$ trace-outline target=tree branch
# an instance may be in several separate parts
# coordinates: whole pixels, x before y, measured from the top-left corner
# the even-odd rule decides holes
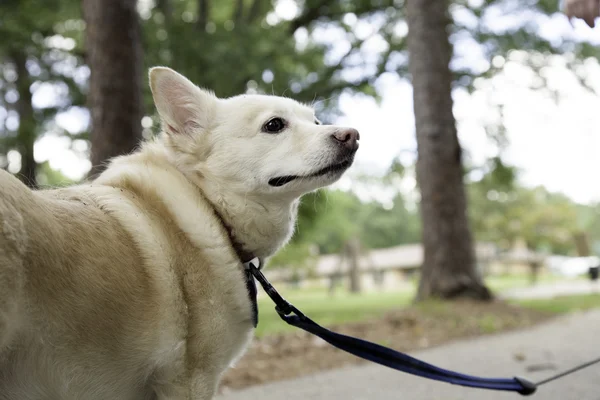
[[[300,15],[290,22],[289,32],[293,34],[297,29],[301,27],[306,26],[318,18],[325,15],[323,8],[332,4],[334,2],[331,0],[321,0],[319,5],[311,6],[306,6],[304,11]]]
[[[299,27],[306,27],[314,21],[320,18],[324,18],[333,19],[338,18],[349,12],[353,13],[359,16],[377,11],[384,10],[389,7],[394,7],[394,0],[386,0],[376,6],[371,5],[369,2],[357,6],[353,5],[348,8],[340,7],[336,1],[328,0],[321,0],[318,4],[314,5],[309,4],[305,6],[304,10],[300,15],[290,22],[289,31],[292,35]]]
[[[234,9],[233,15],[232,18],[236,25],[240,24],[242,20],[244,12],[244,0],[237,0],[237,3]]]
[[[172,6],[170,0],[158,0],[157,2],[157,6],[159,9],[163,14],[165,18],[165,25],[169,28],[171,24],[173,12]]]
[[[249,25],[256,21],[260,14],[262,9],[261,4],[262,6],[262,0],[254,0],[250,8],[247,20]]]
[[[198,0],[198,14],[197,27],[202,31],[204,31],[209,18],[210,0]]]

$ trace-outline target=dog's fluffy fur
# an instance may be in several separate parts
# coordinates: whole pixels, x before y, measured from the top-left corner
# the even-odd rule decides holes
[[[150,83],[164,130],[160,137],[141,146],[135,153],[112,160],[105,172],[89,184],[54,190],[32,191],[7,172],[0,171],[0,400],[64,400],[211,399],[223,371],[242,354],[252,334],[251,304],[245,285],[243,267],[230,236],[246,251],[264,260],[287,242],[293,231],[299,196],[336,181],[351,162],[356,151],[333,137],[345,128],[318,125],[312,109],[286,98],[248,94],[221,100],[170,69],[161,67],[150,70]],[[265,122],[280,116],[286,125],[280,133],[265,132]],[[295,176],[284,185],[273,184],[275,178]]]

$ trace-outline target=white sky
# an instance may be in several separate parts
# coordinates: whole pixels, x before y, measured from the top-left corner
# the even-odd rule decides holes
[[[494,117],[488,104],[490,100],[505,104],[505,122],[509,143],[505,159],[521,169],[521,182],[528,185],[545,185],[549,190],[562,192],[579,202],[600,201],[600,185],[596,179],[600,168],[600,98],[590,94],[576,84],[559,59],[545,71],[550,85],[560,90],[561,96],[558,103],[526,88],[528,83],[534,77],[517,63],[507,63],[503,73],[485,84],[472,96],[462,92],[454,93],[454,107],[461,143],[475,163],[482,163],[487,157],[495,155],[495,148],[488,140],[482,127],[485,120]],[[371,174],[381,174],[387,169],[394,158],[404,152],[408,161],[416,147],[411,86],[407,82],[391,76],[386,76],[377,83],[382,99],[380,104],[363,96],[341,96],[341,110],[345,115],[338,123],[357,128],[361,134],[361,143],[353,173],[364,172]],[[69,151],[69,141],[49,135],[36,142],[35,157],[38,161],[49,160],[52,167],[75,179],[82,177],[89,168],[89,161]],[[576,20],[574,29],[563,16],[546,19],[540,26],[541,32],[550,37],[558,38],[562,35],[571,35],[600,45],[600,27],[593,30]],[[87,118],[86,112],[75,110],[59,120],[59,124],[72,131],[80,130]],[[475,47],[466,43],[456,48],[460,61],[475,65],[482,62]],[[590,81],[600,94],[600,67],[595,63],[587,68]],[[391,194],[382,188],[374,196],[383,200]],[[288,19],[295,14],[285,7],[279,11]],[[351,187],[351,178],[345,178],[337,187]],[[75,146],[80,150],[86,150],[86,142],[80,141]],[[414,187],[414,179],[408,178],[407,188]],[[494,18],[494,25],[501,26],[501,18]],[[382,45],[374,40],[373,47]]]
[[[540,93],[534,92],[525,88],[527,74],[519,65],[508,65],[504,72],[472,96],[462,92],[454,92],[454,112],[458,122],[459,139],[474,164],[481,164],[489,157],[496,155],[496,149],[486,136],[482,122],[493,116],[487,102],[489,98],[505,103],[505,123],[509,144],[505,154],[506,161],[520,168],[520,181],[527,185],[545,185],[549,190],[563,192],[577,202],[600,201],[600,184],[596,184],[600,168],[600,98],[587,92],[575,83],[571,74],[563,68],[556,66],[549,75],[549,81],[561,89],[562,95],[558,103]],[[406,82],[390,82],[383,91],[383,100],[380,106],[371,100],[343,97],[341,106],[346,115],[340,122],[357,128],[361,134],[360,148],[357,157],[360,169],[382,174],[389,166],[391,161],[403,151],[416,149],[412,96],[412,87]],[[600,68],[596,65],[591,67],[589,76],[600,92]],[[340,186],[348,187],[347,181]],[[405,160],[410,160],[409,151]]]
[[[564,58],[557,56],[544,72],[550,87],[561,92],[558,102],[539,92],[530,91],[527,86],[535,76],[527,69],[515,62],[507,62],[502,73],[480,87],[473,96],[461,91],[454,93],[454,110],[461,144],[469,155],[472,163],[479,164],[498,153],[483,131],[484,122],[496,114],[489,105],[491,101],[504,104],[505,124],[509,145],[505,153],[505,160],[520,169],[519,181],[527,186],[544,185],[550,190],[564,193],[577,202],[586,203],[600,201],[600,185],[596,179],[600,170],[600,97],[589,93],[576,82],[572,73],[565,67]],[[342,97],[341,108],[347,115],[339,122],[357,128],[361,133],[361,146],[357,156],[358,168],[376,173],[383,173],[394,158],[403,152],[410,158],[409,154],[416,149],[412,95],[412,87],[405,81],[388,78],[381,88],[383,100],[379,106],[372,100],[355,97]],[[600,46],[600,26],[593,31],[580,21],[574,21],[573,28],[561,14],[540,22],[540,30],[543,35],[554,40],[567,36],[589,41]],[[477,48],[465,43],[456,47],[458,58],[470,65],[481,63]],[[588,82],[600,95],[600,68],[597,62],[586,64]],[[389,198],[394,191],[378,190],[374,197],[381,199]],[[337,185],[344,188],[356,187],[347,177]],[[498,17],[493,24],[499,29],[503,22]],[[414,187],[414,179],[409,178],[408,187]]]

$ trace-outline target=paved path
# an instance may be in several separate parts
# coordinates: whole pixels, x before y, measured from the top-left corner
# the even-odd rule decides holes
[[[485,376],[504,377],[520,375],[533,380],[538,380],[564,369],[600,356],[600,310],[596,310],[562,317],[530,329],[457,342],[437,348],[413,353],[418,357],[437,365],[467,373]],[[255,387],[221,396],[218,400],[382,400],[497,400],[522,398],[517,394],[496,392],[464,388],[415,377],[372,364],[325,372],[312,376]],[[537,394],[526,398],[542,400],[600,400],[600,364],[540,387]]]

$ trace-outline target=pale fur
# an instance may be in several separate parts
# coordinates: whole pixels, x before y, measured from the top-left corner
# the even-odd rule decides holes
[[[112,160],[106,171],[91,183],[63,189],[32,191],[5,171],[0,173],[0,400],[42,399],[57,400],[212,399],[222,373],[242,354],[252,335],[251,305],[245,284],[243,268],[223,221],[244,250],[265,260],[285,244],[292,234],[300,195],[334,182],[342,173],[294,181],[282,187],[269,186],[268,179],[288,175],[308,175],[334,162],[340,153],[330,135],[339,127],[315,125],[313,110],[290,99],[268,96],[241,96],[220,100],[168,68],[154,68],[150,74],[151,85],[164,130],[159,139],[143,144],[139,151]],[[280,135],[261,132],[264,122],[277,115],[286,119],[290,125]]]

